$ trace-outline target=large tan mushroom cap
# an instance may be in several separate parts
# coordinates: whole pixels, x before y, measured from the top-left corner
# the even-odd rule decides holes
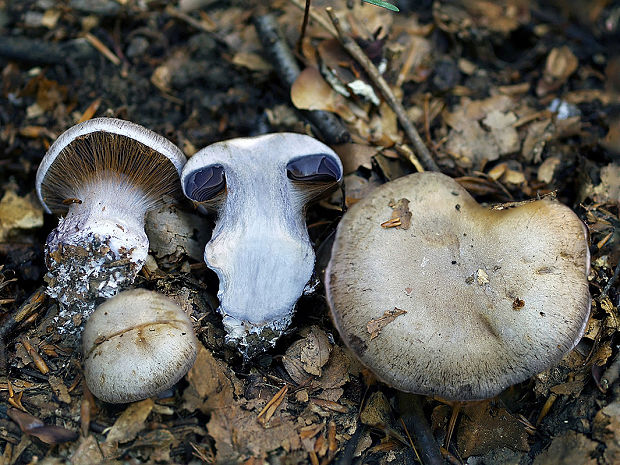
[[[443,174],[425,173],[407,176],[381,186],[351,208],[344,216],[339,226],[326,276],[327,295],[335,323],[345,342],[380,379],[399,390],[437,396],[455,400],[471,400],[492,397],[504,389],[556,364],[581,338],[589,315],[590,299],[588,288],[589,254],[584,225],[568,207],[552,200],[540,200],[501,210],[488,209],[481,206],[455,181]],[[409,228],[385,228],[380,225],[392,217],[391,200],[408,199],[412,216]]]
[[[85,326],[82,340],[84,356],[84,376],[90,391],[97,397],[107,402],[118,403],[130,402],[153,396],[171,387],[191,368],[197,354],[197,342],[191,322],[180,307],[166,296],[142,288],[122,292],[100,305],[90,317]]]

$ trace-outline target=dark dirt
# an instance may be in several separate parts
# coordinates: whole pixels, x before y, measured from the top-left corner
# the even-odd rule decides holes
[[[0,0],[0,194],[12,193],[25,201],[18,208],[22,222],[12,222],[0,202],[0,263],[0,304],[7,370],[0,374],[0,463],[90,464],[95,463],[393,464],[415,463],[393,390],[377,382],[347,354],[329,317],[321,283],[312,295],[301,297],[289,332],[271,350],[247,362],[224,342],[224,329],[217,311],[217,278],[188,246],[178,252],[152,250],[157,265],[143,270],[134,284],[173,296],[192,317],[203,348],[193,370],[173,388],[156,399],[128,405],[108,405],[93,398],[83,384],[79,353],[54,328],[58,307],[51,298],[32,300],[44,282],[43,242],[58,220],[43,214],[34,194],[35,172],[50,143],[82,117],[108,116],[131,120],[169,138],[189,156],[207,144],[231,138],[281,131],[312,133],[306,109],[297,109],[255,32],[253,17],[273,12],[291,49],[295,48],[304,12],[285,0],[265,2],[203,0],[174,2],[126,0]],[[524,0],[394,1],[402,10],[396,14],[356,2],[314,0],[312,6],[321,11],[327,5],[365,19],[352,29],[368,54],[377,48],[387,63],[386,77],[443,173],[458,179],[480,202],[522,201],[553,192],[585,221],[590,229],[592,316],[583,340],[559,365],[485,403],[463,407],[444,457],[449,463],[486,464],[620,464],[620,393],[618,353],[620,154],[620,5],[613,1]],[[374,107],[359,98],[349,98],[336,110],[355,146],[353,152],[337,148],[346,168],[344,204],[350,205],[376,185],[415,171],[411,147],[388,106]],[[341,215],[341,198],[336,195],[311,207],[307,224],[317,252],[317,279],[329,256],[329,237]],[[423,411],[439,444],[446,438],[451,408],[437,399],[424,398]],[[295,55],[302,70],[325,51],[317,45],[330,36],[312,20],[302,54]],[[303,347],[317,349],[314,362],[301,362]],[[186,243],[207,240],[190,229]],[[188,202],[178,209],[199,218]],[[28,316],[16,313],[29,299]],[[356,69],[347,54],[342,67]],[[93,37],[112,54],[94,46]],[[23,410],[35,418],[20,416],[14,409]]]

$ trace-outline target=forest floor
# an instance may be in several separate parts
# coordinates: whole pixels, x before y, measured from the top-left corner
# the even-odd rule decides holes
[[[459,181],[480,203],[493,204],[526,200],[551,193],[574,210],[589,228],[592,266],[589,278],[593,310],[583,339],[559,365],[511,388],[496,398],[462,406],[450,441],[442,451],[446,462],[495,465],[620,464],[620,395],[618,347],[618,265],[620,258],[620,4],[610,0],[477,0],[397,1],[399,13],[353,0],[313,0],[310,24],[298,49],[304,1],[182,0],[175,2],[133,0],[0,0],[0,304],[3,372],[0,376],[0,464],[188,463],[253,464],[413,464],[415,459],[392,389],[378,382],[348,353],[331,321],[319,278],[329,256],[327,240],[342,214],[341,204],[351,205],[380,184],[429,166],[401,120],[410,121],[441,171]],[[177,207],[187,226],[173,238],[152,219],[148,225],[153,259],[134,284],[173,296],[191,316],[201,344],[196,363],[187,376],[160,397],[125,405],[106,404],[94,398],[84,386],[80,353],[54,329],[58,303],[42,294],[46,272],[43,249],[47,234],[57,225],[57,217],[44,214],[35,194],[35,172],[48,147],[66,128],[97,115],[129,119],[170,139],[189,156],[208,144],[230,138],[282,131],[312,134],[336,149],[345,169],[344,200],[339,193],[310,207],[307,224],[317,253],[316,290],[300,299],[292,325],[275,347],[245,363],[236,349],[226,345],[217,302],[218,280],[201,259],[212,223],[187,204]],[[325,8],[331,5],[345,31],[380,70],[403,114],[397,115],[372,77],[342,47]],[[439,444],[445,442],[453,406],[432,398],[423,398],[423,414]],[[334,70],[341,87],[357,79],[366,96],[336,94],[318,70],[321,63]],[[259,24],[279,27],[282,34],[269,42]],[[316,109],[335,113],[335,121],[321,124]],[[297,70],[274,48],[288,46]]]

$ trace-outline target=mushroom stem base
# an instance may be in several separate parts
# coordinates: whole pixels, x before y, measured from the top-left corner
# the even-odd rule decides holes
[[[93,311],[96,298],[108,298],[114,295],[121,289],[131,285],[146,259],[148,252],[148,239],[144,231],[144,210],[138,206],[130,207],[121,203],[116,199],[111,199],[106,202],[103,198],[89,200],[92,205],[72,205],[66,217],[61,219],[57,228],[50,233],[46,242],[45,255],[48,272],[46,279],[48,283],[47,294],[57,299],[64,309],[63,313],[68,317],[64,328],[80,327],[79,317],[75,322],[75,316],[87,317]]]
[[[274,346],[279,338],[289,325],[292,317],[292,313],[281,318],[270,321],[265,324],[258,324],[247,321],[243,321],[229,315],[225,315],[223,319],[223,324],[227,334],[225,339],[227,344],[236,346],[246,360]]]

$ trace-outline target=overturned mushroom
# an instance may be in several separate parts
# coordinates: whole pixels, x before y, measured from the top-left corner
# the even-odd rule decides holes
[[[165,197],[180,194],[179,174],[186,160],[182,152],[168,140],[141,126],[127,121],[109,118],[97,118],[74,126],[61,135],[50,148],[42,161],[37,173],[36,186],[39,198],[47,212],[66,213],[57,226],[49,235],[46,244],[46,261],[49,271],[48,294],[58,299],[62,305],[74,307],[86,314],[93,310],[95,297],[112,297],[120,288],[131,284],[145,261],[148,251],[148,239],[144,231],[145,212],[161,204]]]
[[[191,322],[181,308],[166,296],[142,288],[122,292],[100,305],[90,317],[85,326],[82,337],[84,360],[84,378],[91,392],[103,401],[114,403],[131,402],[153,396],[173,386],[191,367],[196,357],[198,344]]]
[[[504,389],[556,364],[581,338],[589,315],[590,299],[588,290],[589,256],[585,226],[569,208],[555,201],[543,200],[527,202],[513,208],[488,209],[480,206],[457,182],[446,176],[434,172],[407,176],[381,186],[351,208],[344,216],[339,226],[326,276],[327,297],[335,323],[344,341],[381,380],[402,391],[433,395],[452,400],[471,400],[492,397]]]
[[[206,264],[217,273],[220,281],[219,297],[220,307],[229,340],[237,341],[246,355],[270,346],[289,324],[295,304],[312,276],[315,258],[306,227],[305,216],[306,205],[337,185],[342,178],[342,165],[336,154],[327,146],[308,136],[289,133],[280,133],[251,138],[242,138],[216,143],[201,150],[189,160],[182,173],[182,184],[186,197],[218,212],[218,217],[212,238],[205,248],[204,257]]]

